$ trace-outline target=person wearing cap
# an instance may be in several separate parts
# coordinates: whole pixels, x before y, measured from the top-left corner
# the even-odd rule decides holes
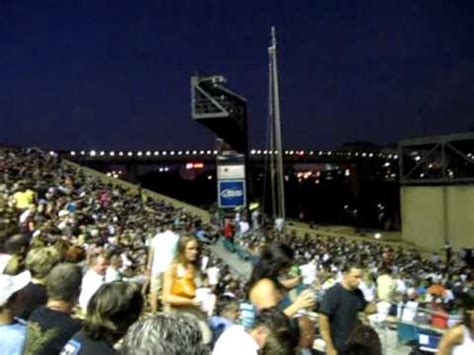
[[[22,354],[24,342],[25,342],[26,328],[25,323],[15,317],[17,313],[18,303],[18,292],[26,286],[30,281],[30,276],[28,272],[24,272],[15,276],[5,275],[0,275],[0,354],[18,355]]]

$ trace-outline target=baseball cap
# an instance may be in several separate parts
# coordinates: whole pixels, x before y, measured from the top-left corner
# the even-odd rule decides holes
[[[8,301],[13,294],[22,289],[30,282],[31,278],[29,271],[25,271],[15,276],[7,275],[0,275],[0,306],[4,306]]]

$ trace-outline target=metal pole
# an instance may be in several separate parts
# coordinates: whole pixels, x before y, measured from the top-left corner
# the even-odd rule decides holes
[[[272,74],[273,76],[272,67],[272,55],[269,49],[269,78],[268,115],[270,142],[270,152],[269,156],[270,162],[270,174],[272,213],[272,217],[273,221],[278,214],[276,203],[275,168],[275,154],[274,156],[275,148],[275,138],[273,119],[274,121],[273,104],[273,85]]]
[[[284,221],[286,217],[285,206],[284,184],[283,167],[283,161],[282,157],[283,153],[282,149],[281,132],[280,104],[279,97],[279,87],[277,65],[277,47],[275,27],[273,25],[271,30],[272,36],[272,42],[271,53],[273,60],[272,66],[273,76],[274,110],[275,126],[275,144],[277,151],[277,161],[278,181],[279,207],[280,216]]]

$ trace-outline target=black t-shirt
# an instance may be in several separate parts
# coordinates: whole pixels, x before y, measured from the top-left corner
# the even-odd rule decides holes
[[[31,314],[27,325],[26,346],[26,350],[34,348],[31,352],[37,355],[48,355],[59,354],[63,347],[74,334],[79,331],[82,326],[82,322],[78,320],[71,318],[68,314],[45,307],[40,307]]]
[[[22,319],[27,320],[33,311],[37,308],[46,304],[47,302],[47,293],[45,285],[35,284],[31,282],[27,286],[18,292],[18,298],[21,304],[21,309],[19,313],[18,317]]]
[[[345,351],[345,344],[351,332],[355,325],[358,318],[357,313],[364,310],[367,304],[364,298],[361,290],[357,289],[353,291],[346,290],[340,283],[338,283],[326,291],[320,307],[319,312],[329,317],[332,341],[339,352]]]
[[[61,353],[61,355],[94,355],[98,354],[103,355],[113,355],[118,354],[109,343],[104,340],[94,340],[89,337],[82,331],[81,331],[74,335],[72,339],[66,344]]]

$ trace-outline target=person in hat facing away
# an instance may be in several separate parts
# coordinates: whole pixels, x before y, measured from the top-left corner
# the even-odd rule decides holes
[[[0,354],[18,355],[22,354],[26,331],[26,326],[24,322],[14,317],[17,315],[19,303],[17,295],[19,291],[25,287],[30,281],[30,276],[28,272],[24,272],[15,276],[5,275],[0,275]]]

